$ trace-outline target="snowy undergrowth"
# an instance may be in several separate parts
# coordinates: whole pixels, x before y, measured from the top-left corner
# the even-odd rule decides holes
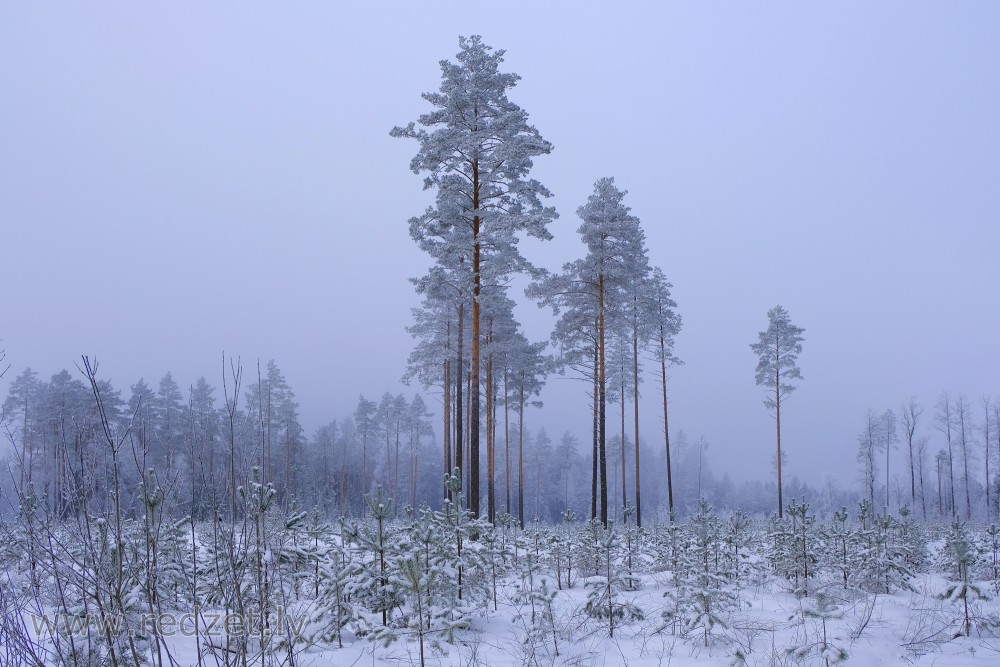
[[[498,515],[493,525],[474,519],[452,502],[439,511],[396,509],[380,494],[372,494],[365,519],[329,522],[312,513],[284,513],[270,504],[266,486],[253,486],[244,495],[246,517],[236,524],[138,520],[123,522],[120,529],[98,520],[48,520],[26,502],[20,520],[3,526],[0,661],[5,665],[262,665],[440,665],[501,667],[511,665],[761,665],[904,664],[993,665],[1000,662],[1000,571],[996,528],[956,525],[937,527],[916,524],[907,517],[878,515],[865,505],[821,519],[793,502],[784,519],[756,519],[741,513],[721,517],[705,502],[685,521],[637,528],[632,521],[607,527],[568,518],[561,526],[519,525],[508,515]],[[110,629],[99,617],[107,605],[121,611],[121,623]],[[212,620],[224,615],[242,620],[240,628],[209,629]],[[170,625],[182,616],[188,626]]]

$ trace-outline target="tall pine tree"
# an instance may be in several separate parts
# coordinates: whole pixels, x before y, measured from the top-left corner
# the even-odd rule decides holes
[[[425,187],[438,190],[435,206],[411,222],[411,236],[438,260],[444,255],[469,263],[471,271],[470,335],[470,451],[469,496],[473,515],[479,516],[481,350],[484,336],[480,299],[486,280],[498,281],[515,272],[533,272],[533,267],[517,250],[519,235],[526,234],[542,239],[551,238],[546,226],[557,216],[553,208],[543,206],[541,200],[551,193],[537,181],[527,177],[535,157],[551,152],[551,146],[528,121],[527,113],[507,98],[507,92],[517,84],[518,75],[499,71],[505,51],[492,49],[478,36],[461,39],[457,62],[441,61],[442,81],[439,91],[422,95],[435,108],[409,125],[392,129],[391,136],[416,139],[420,146],[410,165],[414,173],[425,173]],[[428,247],[425,240],[434,237],[436,245]]]

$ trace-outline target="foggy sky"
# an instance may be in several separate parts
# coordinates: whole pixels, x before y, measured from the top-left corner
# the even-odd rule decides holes
[[[398,385],[411,344],[404,330],[416,301],[408,281],[430,265],[408,236],[407,220],[431,201],[408,166],[416,143],[389,138],[389,130],[430,109],[419,95],[440,85],[439,59],[454,59],[460,35],[482,34],[487,44],[507,50],[506,67],[523,78],[511,95],[555,150],[537,159],[532,174],[553,191],[559,218],[550,243],[525,242],[525,255],[551,271],[582,254],[575,213],[600,177],[613,176],[646,230],[651,259],[670,278],[684,323],[670,385],[673,425],[708,441],[713,470],[739,479],[770,476],[774,426],[754,381],[753,343],[772,306],[782,304],[805,333],[800,384],[782,414],[789,473],[819,482],[826,472],[855,484],[857,439],[866,409],[896,408],[912,394],[927,405],[922,432],[941,442],[929,426],[933,403],[942,391],[1000,395],[997,300],[1000,251],[1000,5],[994,2],[700,3],[449,3],[166,3],[10,3],[0,5],[0,275],[4,283],[0,335],[12,367],[0,390],[28,365],[45,378],[88,354],[100,360],[100,374],[124,391],[142,376],[152,385],[169,369],[184,388],[202,375],[220,387],[223,352],[240,357],[253,378],[257,361],[275,360],[296,394],[306,432],[352,411],[359,394],[420,390]],[[587,436],[590,421],[583,384],[553,378],[526,426]],[[547,338],[553,318],[526,301],[517,312],[532,339]],[[657,384],[647,377],[644,439],[658,447]]]

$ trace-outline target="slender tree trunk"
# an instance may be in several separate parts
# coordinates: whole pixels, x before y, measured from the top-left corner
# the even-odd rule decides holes
[[[463,444],[463,418],[464,414],[463,405],[463,381],[464,303],[460,301],[458,308],[457,339],[456,344],[457,350],[455,391],[456,395],[455,414],[455,467],[458,471],[460,484],[459,488],[464,490]]]
[[[293,487],[293,458],[292,445],[289,428],[286,425],[285,434],[285,495],[287,496]]]
[[[362,503],[360,506],[362,513],[364,512],[363,497],[368,491],[368,467],[367,463],[368,439],[368,427],[365,427],[361,433],[362,449],[362,459],[361,482],[360,495],[361,493]]]
[[[952,518],[957,518],[957,504],[955,499],[953,449],[951,433],[951,424],[952,426],[950,397],[944,396],[945,402],[944,427],[946,438],[948,454],[948,471],[950,487],[949,492],[950,497]]]
[[[638,359],[638,337],[637,326],[633,326],[633,397],[634,419],[634,443],[635,491],[636,523],[637,528],[641,528],[641,495],[640,472],[639,429],[639,414]]]
[[[393,449],[392,444],[390,420],[392,415],[391,413],[392,407],[387,405],[385,414],[383,415],[385,430],[386,446],[385,450],[386,456],[383,485],[385,490],[388,494],[395,512],[398,505],[397,498],[395,494],[394,481]]]
[[[876,453],[876,435],[874,429],[874,418],[870,410],[869,412],[868,431],[868,443],[866,453],[867,464],[868,468],[867,477],[867,482],[869,501],[873,512],[875,511],[874,506],[875,485],[876,481],[875,477]]]
[[[595,340],[594,351],[594,358],[592,398],[592,483],[591,506],[591,520],[597,519],[598,477],[599,444],[599,410],[598,406],[599,398],[598,380],[599,376],[599,358],[598,347]]]
[[[346,510],[345,502],[348,495],[346,487],[346,472],[348,463],[347,452],[347,439],[342,437],[341,453],[342,451],[342,462],[340,467],[338,497],[338,507],[340,516],[345,516]]]
[[[966,520],[971,522],[971,506],[970,483],[970,477],[968,459],[968,445],[966,442],[963,446],[963,462],[965,485],[966,509]]]
[[[994,423],[995,429],[998,455],[1000,455],[1000,404],[994,404],[993,410],[994,414]],[[997,510],[1000,510],[1000,504],[995,493],[994,498],[994,504],[997,505]],[[992,484],[994,480],[990,479],[989,483]]]
[[[535,482],[534,505],[533,521],[537,521],[542,517],[540,497],[541,498],[540,490],[542,474],[541,473],[541,456],[537,440],[534,459],[535,461]]]
[[[491,382],[491,399],[489,404],[491,424],[490,429],[490,443],[492,448],[493,458],[492,465],[494,473],[491,477],[491,484],[494,488],[494,496],[496,496],[496,476],[497,438],[498,420],[497,416],[499,404],[499,399],[497,394],[499,386],[495,384],[494,359],[491,352],[489,361],[490,367],[490,376],[494,381]],[[494,506],[496,511],[497,501],[495,501]]]
[[[15,450],[20,466],[18,491],[21,493],[27,493],[27,480],[30,480],[31,466],[30,457],[31,447],[29,440],[27,425],[29,420],[29,400],[26,396],[24,403],[22,425],[22,445],[20,451]],[[27,465],[27,478],[25,466]]]
[[[410,479],[409,483],[410,499],[410,507],[417,508],[418,465],[418,440],[411,441],[410,464]]]
[[[965,489],[966,509],[966,520],[971,522],[971,506],[969,460],[969,445],[966,428],[967,416],[965,396],[959,395],[958,402],[958,414],[960,425],[960,442],[963,459],[963,476]]]
[[[518,464],[518,517],[521,528],[523,529],[525,525],[524,518],[524,473],[523,465],[524,451],[524,407],[525,403],[524,382],[524,373],[522,370],[521,377],[521,381],[519,389],[519,427]]]
[[[470,382],[471,386],[470,401],[470,490],[471,512],[474,518],[480,518],[480,367],[481,309],[480,305],[481,289],[481,248],[479,239],[481,220],[479,215],[480,203],[479,161],[474,160],[472,165],[473,173],[473,209],[475,213],[473,220],[473,257],[472,261],[473,291],[472,313]]]
[[[508,377],[508,369],[505,363],[503,379],[504,395],[504,426],[505,448],[505,476],[506,498],[505,511],[509,516],[511,513],[511,482],[509,429],[509,400]]]
[[[571,466],[567,466],[565,471],[564,482],[564,500],[563,507],[568,510],[570,508],[569,491],[570,476],[572,471]]]
[[[451,454],[451,391],[450,348],[443,364],[443,449],[444,475],[450,475],[452,471]],[[444,490],[444,498],[451,501],[451,493],[446,483]],[[449,346],[450,344],[450,322],[448,326]],[[410,482],[415,486],[416,482],[415,478]]]
[[[626,453],[625,430],[625,392],[624,369],[622,369],[621,394],[620,406],[621,420],[621,468],[622,498],[622,516],[624,521],[627,506],[627,491],[626,468]]]
[[[927,519],[926,502],[926,498],[924,485],[923,464],[922,456],[921,459],[918,470],[919,474],[918,476],[921,501],[922,515],[923,519]]]
[[[674,509],[672,482],[671,455],[669,437],[668,404],[666,381],[665,331],[663,325],[660,323],[659,332],[662,394],[663,404],[663,418],[665,442],[667,477],[668,507],[668,511],[672,521]]]
[[[491,524],[495,522],[495,512],[496,508],[495,497],[495,451],[494,408],[495,394],[493,382],[493,357],[492,352],[487,355],[486,364],[486,423],[487,467],[487,513],[488,519]]]
[[[270,379],[267,383],[266,402],[266,420],[265,424],[266,454],[264,466],[263,484],[273,480],[273,467],[272,450],[271,427],[271,390]],[[258,374],[259,372],[259,362],[258,364]]]
[[[226,383],[225,355],[223,355],[223,385],[226,402],[226,407],[229,423],[229,473],[231,509],[231,520],[235,526],[237,514],[237,506],[238,484],[236,476],[236,442],[235,442],[237,406],[240,388],[240,383],[242,375],[242,367],[238,364],[234,367],[230,359],[230,371],[233,377],[234,389],[230,400]]]
[[[471,480],[471,427],[471,399],[467,399],[465,406],[465,429],[464,433],[465,443],[464,451],[465,461],[464,478]],[[471,371],[466,373],[465,380],[465,391],[466,397],[472,396],[472,376]],[[466,507],[471,510],[471,498],[466,498]]]
[[[885,492],[886,496],[885,505],[885,511],[887,515],[889,513],[890,503],[890,454],[891,444],[888,430],[886,430],[886,439],[885,443],[886,447],[886,475]]]
[[[948,457],[949,479],[949,490],[951,501],[951,509],[953,518],[957,517],[957,503],[955,499],[954,471],[953,458],[953,450],[950,438],[948,439]]]
[[[604,276],[602,272],[598,277],[599,351],[599,462],[600,488],[600,518],[603,526],[608,526],[608,494],[607,471],[606,432],[606,359],[605,336]]]
[[[913,448],[913,434],[912,429],[908,428],[907,433],[911,483],[911,505],[915,508],[916,489],[915,466]]]
[[[940,458],[937,458],[937,488],[939,517],[943,517],[942,494],[942,462]]]
[[[400,425],[400,415],[398,412],[396,416],[394,455],[394,476],[393,483],[394,517],[398,517],[398,511],[400,488],[400,439],[399,435]]]
[[[983,427],[984,432],[985,466],[985,487],[986,520],[989,521],[991,517],[990,492],[990,476],[989,472],[990,456],[990,414],[989,412],[990,404],[988,400],[984,398],[983,403],[985,413]]]
[[[782,469],[780,415],[780,372],[777,368],[778,364],[776,359],[779,359],[777,347],[776,350],[775,393],[776,421],[777,461],[778,518],[783,518],[782,474]]]

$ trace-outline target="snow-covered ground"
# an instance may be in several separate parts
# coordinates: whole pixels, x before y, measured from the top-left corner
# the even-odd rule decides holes
[[[575,665],[648,667],[740,664],[735,652],[741,651],[747,665],[826,665],[821,654],[822,622],[803,613],[811,607],[810,601],[785,592],[745,591],[746,607],[730,617],[728,629],[719,629],[706,648],[700,638],[686,639],[667,631],[657,611],[663,607],[664,577],[644,576],[641,589],[626,596],[647,612],[647,618],[618,627],[613,638],[608,636],[607,625],[586,617],[586,591],[582,585],[556,594],[555,636],[534,636],[525,606],[508,599],[481,616],[451,644],[440,642],[426,649],[426,665],[512,667],[527,665]],[[917,591],[845,599],[839,610],[840,618],[827,621],[827,642],[845,651],[847,665],[906,665],[948,667],[994,667],[1000,663],[1000,636],[983,636],[974,630],[972,637],[958,636],[961,609],[952,602],[939,599],[931,591],[944,591],[944,581],[937,575],[923,575],[913,582]],[[351,665],[391,666],[421,664],[416,638],[401,639],[386,647],[346,633],[343,648],[316,646],[302,651],[295,658],[297,666],[336,667]],[[197,665],[193,639],[173,641],[173,654],[179,665]],[[995,602],[979,606],[980,613],[1000,611]]]
[[[674,526],[604,528],[584,522],[520,529],[508,519],[495,528],[456,513],[423,513],[408,520],[344,522],[334,526],[301,515],[244,523],[230,551],[207,526],[168,525],[146,542],[138,524],[131,524],[125,568],[113,557],[93,567],[93,539],[66,526],[48,526],[53,541],[35,539],[35,575],[24,525],[5,525],[0,664],[7,667],[71,664],[110,664],[108,648],[158,666],[243,664],[221,627],[206,633],[206,623],[241,606],[253,626],[257,610],[266,610],[274,634],[263,650],[254,637],[245,646],[249,664],[266,666],[419,665],[489,666],[554,665],[626,665],[635,667],[703,665],[881,665],[994,666],[1000,663],[1000,532],[981,526],[929,526],[863,512],[854,520],[835,515],[820,521],[794,505],[784,520],[718,516],[705,504],[698,514]],[[113,637],[89,624],[73,645],[63,632],[58,647],[38,621],[38,614],[80,616],[98,603],[114,606],[120,581],[127,628]],[[153,589],[165,623],[154,634],[139,621]],[[35,663],[14,642],[25,629],[34,641]],[[190,612],[198,604],[202,634],[195,640]],[[71,660],[89,645],[95,662]],[[241,581],[238,596],[228,585]]]
[[[580,588],[557,595],[556,640],[530,639],[531,632],[521,618],[524,609],[508,603],[481,619],[453,645],[444,645],[442,652],[428,652],[427,665],[487,665],[495,667],[530,665],[576,665],[648,667],[739,664],[735,651],[740,650],[747,665],[824,665],[819,644],[822,636],[821,621],[803,616],[810,603],[787,593],[770,594],[762,591],[747,596],[748,607],[731,617],[728,629],[720,630],[707,647],[699,639],[688,640],[665,631],[656,610],[663,606],[662,589],[651,577],[640,591],[630,596],[652,616],[619,628],[612,639],[604,626],[587,619],[582,610],[586,593]],[[1000,637],[957,636],[960,609],[925,592],[900,592],[890,595],[859,597],[841,606],[842,618],[827,623],[827,641],[845,651],[847,665],[994,666],[1000,664]],[[386,648],[351,639],[343,649],[309,651],[302,655],[299,664],[321,666],[419,664],[418,650],[412,641]],[[915,583],[920,590],[942,590],[940,577],[924,576]],[[1000,606],[983,606],[998,612]]]

